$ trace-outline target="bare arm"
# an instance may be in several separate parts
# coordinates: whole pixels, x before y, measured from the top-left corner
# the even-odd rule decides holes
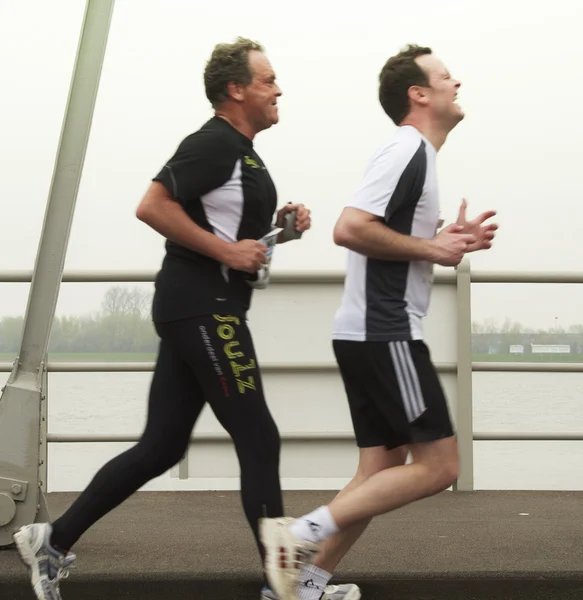
[[[334,229],[334,243],[369,257],[384,260],[403,261],[424,260],[444,266],[453,266],[458,265],[471,244],[475,242],[475,236],[461,233],[463,227],[456,224],[449,225],[432,239],[425,239],[401,234],[389,228],[376,215],[351,207],[346,207],[341,215]]]
[[[255,272],[264,261],[266,247],[254,240],[245,240],[235,243],[228,243],[197,225],[188,215],[179,203],[172,199],[165,187],[160,182],[153,182],[143,198],[136,211],[136,217],[166,238],[184,247],[210,257],[233,268],[250,272]]]
[[[427,260],[433,262],[437,259],[433,241],[401,234],[387,227],[378,216],[356,208],[349,207],[344,209],[334,229],[334,241],[337,245],[342,246],[371,258],[386,260],[400,260],[404,261],[419,260]]]
[[[228,243],[198,226],[187,214],[179,203],[172,199],[163,185],[157,182],[153,182],[138,207],[136,213],[137,218],[145,223],[166,238],[182,246],[210,257],[223,263],[228,250]]]

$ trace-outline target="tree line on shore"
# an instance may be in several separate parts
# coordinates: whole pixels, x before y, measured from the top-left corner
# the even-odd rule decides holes
[[[107,290],[101,304],[101,308],[97,313],[80,316],[62,316],[54,318],[49,345],[49,352],[54,353],[147,353],[156,351],[158,340],[150,318],[151,294],[139,288],[129,288],[122,286],[113,286]],[[0,353],[18,352],[21,340],[24,316],[0,318]]]
[[[93,314],[78,316],[59,316],[54,319],[49,346],[49,353],[149,353],[157,351],[158,339],[151,321],[150,313],[152,296],[150,292],[140,288],[117,285],[108,288],[103,297],[100,310]],[[480,322],[476,321],[472,323],[472,331],[475,345],[497,338],[511,344],[533,340],[537,343],[550,344],[573,343],[580,339],[583,346],[583,324],[574,324],[567,328],[559,327],[534,329],[522,326],[518,321],[507,318],[502,321],[490,318]],[[0,353],[11,353],[18,352],[21,340],[24,316],[10,317],[6,316],[0,319]]]

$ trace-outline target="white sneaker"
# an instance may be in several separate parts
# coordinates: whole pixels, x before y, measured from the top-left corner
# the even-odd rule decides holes
[[[321,600],[360,600],[361,596],[360,588],[354,584],[343,584],[339,585],[330,585],[326,587]]]
[[[260,521],[260,537],[266,553],[265,564],[266,575],[269,583],[280,600],[299,600],[297,593],[297,587],[302,567],[313,559],[319,548],[317,544],[296,538],[290,531],[290,526],[296,519],[283,517],[281,518],[265,518]]]
[[[360,600],[361,594],[359,587],[354,584],[343,584],[339,585],[327,585],[319,600]],[[261,591],[260,600],[279,600],[279,598],[273,591],[265,587]]]
[[[49,545],[52,528],[50,524],[43,523],[23,526],[13,537],[22,561],[28,569],[33,589],[38,600],[61,600],[59,585],[60,580],[67,577],[72,564],[76,558],[75,554],[70,552],[66,555]]]

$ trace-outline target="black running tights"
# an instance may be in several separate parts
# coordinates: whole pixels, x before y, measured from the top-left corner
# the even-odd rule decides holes
[[[158,358],[150,389],[147,423],[140,441],[133,447],[105,464],[68,510],[53,523],[52,544],[67,551],[94,523],[129,497],[147,482],[164,473],[181,460],[187,450],[192,430],[206,402],[233,440],[240,467],[240,481],[243,509],[251,527],[262,558],[264,554],[258,535],[258,521],[262,516],[275,517],[283,515],[279,473],[280,441],[278,430],[265,402],[261,377],[251,336],[244,319],[224,314],[215,314],[155,325],[161,339]]]

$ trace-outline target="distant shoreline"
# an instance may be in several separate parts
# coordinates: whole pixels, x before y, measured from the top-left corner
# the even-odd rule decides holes
[[[544,354],[511,354],[472,354],[472,360],[476,362],[499,362],[542,363],[578,363],[583,362],[583,354],[579,353],[565,354],[554,353]]]

